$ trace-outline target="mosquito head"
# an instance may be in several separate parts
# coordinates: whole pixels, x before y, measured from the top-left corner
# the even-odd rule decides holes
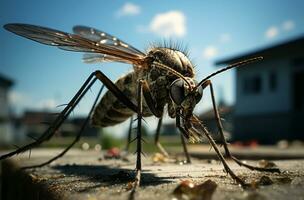
[[[159,47],[158,48],[154,48],[149,51],[148,56],[153,59],[154,62],[160,63],[167,66],[183,75],[183,76],[192,78],[194,77],[194,73],[193,66],[187,55],[179,50],[167,48]]]
[[[202,87],[200,87],[195,90],[193,90],[196,86],[197,84],[195,80],[191,78],[187,77],[184,78],[188,81],[187,82],[180,78],[175,80],[170,86],[170,96],[172,100],[177,106],[177,107],[181,108],[183,113],[184,113],[184,116],[191,116],[195,106],[200,100],[202,98],[203,92]]]

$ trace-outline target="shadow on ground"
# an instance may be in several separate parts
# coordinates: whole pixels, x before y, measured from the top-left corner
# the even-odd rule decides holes
[[[74,165],[59,165],[50,167],[59,171],[67,176],[71,176],[80,177],[81,181],[86,181],[92,183],[92,182],[97,184],[88,187],[84,189],[79,190],[79,192],[87,192],[93,189],[103,187],[107,187],[115,185],[125,185],[135,180],[135,170],[126,169],[122,169],[118,167],[109,166],[93,165]],[[147,170],[143,170],[141,174],[142,181],[140,186],[153,186],[166,183],[170,183],[173,182],[168,179],[172,179],[172,176],[164,177],[158,177],[154,175],[156,174],[151,173]],[[69,183],[80,181],[79,180],[73,180]]]

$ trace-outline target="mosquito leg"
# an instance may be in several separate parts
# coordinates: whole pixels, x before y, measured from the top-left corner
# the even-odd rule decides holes
[[[214,113],[221,138],[225,151],[226,157],[230,158],[235,161],[235,162],[241,166],[243,166],[251,170],[263,171],[270,172],[279,172],[281,171],[277,168],[266,168],[253,166],[245,163],[241,161],[232,155],[229,150],[227,142],[224,136],[223,129],[223,128],[218,110],[217,106],[216,105],[213,87],[211,82],[212,81],[208,80],[201,86],[205,89],[208,85],[210,88],[210,90],[212,101]]]
[[[128,129],[127,143],[125,148],[125,152],[128,153],[129,151],[129,149],[131,141],[132,127],[133,119],[133,115],[130,119],[129,130]]]
[[[141,131],[142,119],[142,102],[143,90],[142,86],[143,82],[142,80],[139,80],[138,85],[138,93],[137,91],[138,98],[137,102],[138,102],[137,121],[137,138],[136,136],[137,144],[137,149],[136,151],[137,155],[136,166],[136,170],[135,185],[133,189],[135,190],[138,185],[139,187],[140,183],[141,173],[142,167],[141,163],[142,145],[142,135]]]
[[[50,160],[40,165],[34,166],[30,166],[33,167],[40,167],[50,163],[55,160],[62,156],[78,141],[81,136],[81,134],[85,127],[94,109],[104,87],[105,86],[118,98],[127,106],[131,109],[135,109],[138,110],[138,126],[141,127],[142,111],[142,86],[143,85],[139,84],[141,89],[141,95],[139,95],[139,99],[141,110],[137,109],[138,107],[131,102],[117,87],[114,83],[105,76],[102,72],[98,71],[97,71],[92,74],[96,76],[96,77],[89,85],[85,90],[80,96],[80,97],[73,106],[72,108],[74,108],[87,91],[92,85],[96,80],[96,78],[100,80],[104,84],[100,90],[89,113],[89,114],[77,135],[77,136],[73,142],[62,152],[58,155]],[[136,173],[136,185],[139,185],[140,181],[141,161],[141,130],[139,127],[138,131],[137,142],[137,151],[139,155],[137,159],[136,169],[138,169]],[[69,113],[73,110],[71,109]],[[29,168],[30,167],[25,167],[25,168]]]
[[[91,74],[76,94],[73,98],[65,108],[46,131],[35,142],[29,144],[19,148],[16,150],[4,155],[0,156],[0,160],[5,159],[14,155],[28,150],[33,148],[37,146],[43,142],[51,138],[61,125],[64,121],[69,115],[81,99],[90,88],[95,82],[97,79],[101,81],[113,94],[117,98],[129,108],[135,112],[137,112],[137,106],[131,102],[117,86],[107,77],[100,71],[97,70]]]
[[[217,125],[219,130],[221,139],[225,150],[225,153],[227,157],[231,157],[231,154],[228,148],[228,145],[223,133],[223,128],[220,117],[217,106],[216,105],[214,94],[213,88],[212,84],[210,80],[207,80],[202,86],[203,88],[207,88],[205,87],[210,86],[210,90],[212,102],[214,113],[216,120]]]
[[[187,131],[184,129],[185,128],[181,126],[180,119],[181,121],[179,113],[177,113],[176,118],[176,125],[180,131],[181,133],[181,137],[180,135],[182,143],[184,152],[185,154],[187,163],[191,163],[191,159],[189,154],[188,151],[185,139],[183,135],[188,135]]]
[[[146,102],[149,108],[154,115],[159,118],[158,124],[155,137],[155,143],[157,147],[158,147],[162,154],[168,157],[169,157],[169,155],[165,149],[163,147],[159,141],[160,129],[162,124],[163,112],[163,108],[160,108],[157,104],[155,100],[152,96],[151,91],[148,84],[144,79],[143,82],[143,94]]]
[[[202,124],[202,127],[204,131],[204,133],[212,146],[217,154],[223,165],[226,172],[239,184],[243,187],[245,187],[248,185],[240,178],[231,170],[222,154],[218,148],[214,140],[208,132],[208,131]]]
[[[163,116],[162,115],[159,119],[156,131],[155,138],[155,144],[163,155],[167,157],[169,157],[169,155],[162,145],[159,141],[160,132],[162,123]]]
[[[33,148],[39,145],[43,142],[51,138],[58,129],[63,122],[68,116],[69,115],[80,100],[87,91],[94,83],[96,80],[96,78],[94,78],[94,73],[92,73],[85,82],[79,90],[65,108],[59,115],[46,131],[34,142],[26,145],[17,149],[16,150],[4,155],[0,156],[0,160],[2,160],[10,157]]]
[[[136,105],[118,88],[106,75],[101,72],[101,71],[98,70],[94,72],[95,77],[101,81],[107,88],[110,92],[111,91],[114,96],[118,99],[127,107],[136,113],[137,113],[138,109]]]
[[[45,162],[37,165],[28,166],[24,167],[22,167],[22,169],[26,169],[42,167],[51,163],[52,162],[65,155],[65,153],[75,145],[79,140],[80,139],[83,132],[87,125],[92,114],[94,110],[98,100],[104,88],[104,85],[102,85],[101,89],[100,89],[94,102],[88,115],[76,136],[76,137],[73,141],[66,149],[56,156]]]

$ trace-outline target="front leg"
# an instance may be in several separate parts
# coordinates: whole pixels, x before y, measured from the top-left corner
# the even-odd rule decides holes
[[[205,88],[208,86],[210,87],[210,90],[212,102],[214,113],[216,120],[217,124],[220,134],[223,146],[224,146],[226,157],[230,158],[235,161],[235,162],[241,166],[243,166],[251,170],[261,171],[272,172],[279,172],[280,174],[280,170],[277,168],[266,168],[253,166],[245,163],[241,161],[232,155],[228,147],[228,144],[225,137],[224,136],[222,123],[220,117],[217,106],[216,105],[214,94],[214,92],[212,84],[210,80],[208,80],[203,83],[202,87]]]
[[[181,121],[180,114],[180,110],[177,110],[176,119],[176,125],[180,131],[181,133],[181,135],[180,135],[183,147],[183,148],[186,158],[187,163],[191,163],[190,154],[189,156],[188,150],[186,144],[186,142],[184,136],[185,134],[185,136],[188,135],[188,134],[184,127],[182,127],[180,121]]]
[[[155,143],[156,145],[162,153],[166,156],[168,156],[168,154],[159,141],[160,128],[161,128],[163,112],[163,107],[161,110],[157,107],[157,103],[152,96],[149,86],[147,82],[147,81],[142,80],[143,88],[143,94],[145,98],[145,100],[150,110],[155,116],[159,118],[155,139]],[[181,141],[183,146],[184,154],[185,154],[187,163],[191,163],[191,161],[187,148],[185,139],[182,134],[181,137]],[[184,132],[182,131],[181,131],[182,133]]]
[[[163,147],[159,141],[160,129],[161,129],[163,114],[163,108],[159,109],[161,108],[157,107],[157,103],[152,96],[148,83],[144,80],[142,80],[142,82],[143,94],[146,102],[150,110],[153,114],[154,115],[159,118],[155,138],[155,144],[158,148],[162,154],[168,157],[169,155],[165,149]]]
[[[140,185],[141,171],[142,167],[141,163],[142,145],[142,135],[141,131],[142,121],[143,116],[142,115],[142,100],[143,90],[142,88],[143,84],[143,80],[139,80],[138,85],[137,100],[138,104],[137,117],[137,138],[136,136],[137,143],[137,147],[136,154],[137,152],[136,168],[135,187],[134,186],[133,190],[137,189],[135,188]]]

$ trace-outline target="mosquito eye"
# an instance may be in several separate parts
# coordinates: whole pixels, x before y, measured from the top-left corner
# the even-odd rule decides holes
[[[195,94],[196,103],[198,103],[201,99],[203,95],[203,88],[200,86],[197,90],[197,92]]]
[[[171,99],[178,105],[182,105],[180,104],[184,101],[185,97],[185,94],[184,81],[180,79],[175,80],[171,85],[170,88],[170,93]]]

